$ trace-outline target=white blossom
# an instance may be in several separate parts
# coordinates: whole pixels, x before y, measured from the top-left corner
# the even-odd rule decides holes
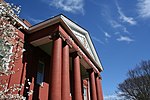
[[[11,17],[17,17],[19,15],[21,8],[20,10],[20,6],[15,6],[15,5],[2,2],[0,2],[0,36],[0,100],[25,100],[26,98],[19,94],[16,94],[16,91],[21,91],[21,90],[24,85],[25,84],[15,84],[12,86],[8,87],[8,84],[6,80],[1,79],[1,77],[5,75],[7,76],[11,74],[14,74],[15,72],[14,70],[10,70],[14,67],[15,67],[15,61],[20,57],[22,56],[22,52],[19,51],[21,51],[23,47],[21,47],[20,42],[20,40],[17,34],[19,33],[16,31],[16,27],[13,27],[18,23]],[[21,26],[18,28],[20,29],[23,27]]]

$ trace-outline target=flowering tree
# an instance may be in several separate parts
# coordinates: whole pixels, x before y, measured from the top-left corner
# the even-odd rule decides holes
[[[17,34],[17,30],[14,26],[18,25],[17,24],[17,23],[14,18],[14,17],[18,17],[18,15],[20,11],[20,5],[19,7],[15,6],[12,3],[11,5],[5,2],[1,1],[0,2],[0,77],[7,76],[8,76],[15,73],[15,71],[13,71],[13,67],[15,67],[15,61],[21,57],[22,57],[22,52],[19,52],[23,50],[22,41]],[[13,86],[8,87],[8,84],[6,80],[2,78],[0,78],[0,99],[16,99],[21,100],[26,98],[21,95],[17,94],[15,94],[16,92],[14,91],[20,91],[23,85],[18,84],[14,84]],[[20,28],[22,27],[17,27]]]

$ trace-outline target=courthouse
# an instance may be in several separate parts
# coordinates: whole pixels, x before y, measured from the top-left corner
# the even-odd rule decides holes
[[[15,67],[12,69],[17,72],[8,77],[9,86],[12,86],[14,84],[25,84],[22,90],[18,92],[20,94],[24,96],[29,100],[103,100],[102,87],[101,82],[102,78],[100,74],[103,70],[100,60],[98,56],[95,48],[90,36],[90,33],[86,30],[65,16],[61,14],[44,21],[32,26],[28,21],[18,18],[14,18],[17,22],[17,26],[23,26],[23,29],[17,29],[18,35],[21,39],[24,47],[23,57],[19,59],[15,62]],[[32,95],[28,95],[29,91],[33,91]]]

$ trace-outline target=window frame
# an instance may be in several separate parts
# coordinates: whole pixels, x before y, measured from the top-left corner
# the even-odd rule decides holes
[[[44,79],[44,75],[45,63],[43,61],[39,60],[38,63],[37,74],[36,79],[36,83],[41,86],[43,86]],[[40,66],[41,65],[43,66]],[[43,68],[40,68],[41,67]]]

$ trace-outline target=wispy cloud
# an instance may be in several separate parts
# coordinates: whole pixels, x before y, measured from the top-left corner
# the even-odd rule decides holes
[[[136,25],[138,23],[134,20],[135,19],[131,17],[127,17],[122,11],[121,8],[116,1],[116,7],[117,5],[118,12],[120,16],[120,19],[124,22],[129,23],[131,25]]]
[[[129,33],[129,32],[125,26],[121,24],[114,20],[110,20],[110,22],[109,20],[110,24],[113,28],[120,29],[125,33]]]
[[[103,44],[105,43],[98,38],[94,36],[92,36],[92,39],[96,41],[101,44]]]
[[[138,5],[137,3],[138,8],[138,12],[140,16],[141,17],[146,18],[150,18],[150,0],[138,0]]]
[[[36,24],[43,21],[44,20],[39,19],[31,18],[33,17],[28,17],[28,20],[34,23],[35,24]]]
[[[113,35],[107,32],[102,28],[98,25],[98,27],[102,33],[104,33],[105,38],[105,42],[108,42],[108,39],[112,37],[110,36]],[[104,42],[103,41],[103,43],[104,43]]]
[[[84,0],[52,0],[50,3],[50,5],[55,7],[59,9],[61,9],[68,12],[74,13],[78,13],[79,12],[83,14],[84,14]]]
[[[124,28],[123,26],[123,32],[126,33],[130,33],[125,26]]]
[[[129,43],[134,41],[135,40],[127,36],[119,36],[121,37],[117,38],[117,41],[121,41],[128,42]]]
[[[101,3],[97,3],[97,1],[95,0],[89,0],[90,2],[97,6],[102,6],[102,4]]]
[[[104,30],[100,27],[98,27],[104,35],[105,37],[104,36],[105,41],[103,42],[109,42],[108,39],[111,39],[112,42],[112,40],[116,40],[120,42],[121,42],[121,41],[129,43],[134,41],[136,40],[132,39],[132,37],[130,31],[128,31],[128,27],[130,27],[127,25],[136,25],[137,23],[134,18],[130,17],[128,17],[122,12],[121,8],[116,1],[117,10],[115,11],[119,14],[116,15],[116,17],[113,17],[111,16],[110,7],[106,6],[106,7],[105,6],[103,7],[104,11],[103,15],[101,15],[105,17],[103,18],[106,19],[107,25],[111,26],[110,27],[109,29],[104,28],[106,29]],[[104,9],[105,7],[106,9]]]
[[[104,32],[106,38],[111,38],[111,36],[108,32]]]
[[[110,23],[113,28],[117,28],[122,27],[122,25],[116,21],[114,20],[110,20]]]
[[[119,97],[115,94],[112,95],[104,96],[104,100],[124,100],[124,98],[120,97]]]

